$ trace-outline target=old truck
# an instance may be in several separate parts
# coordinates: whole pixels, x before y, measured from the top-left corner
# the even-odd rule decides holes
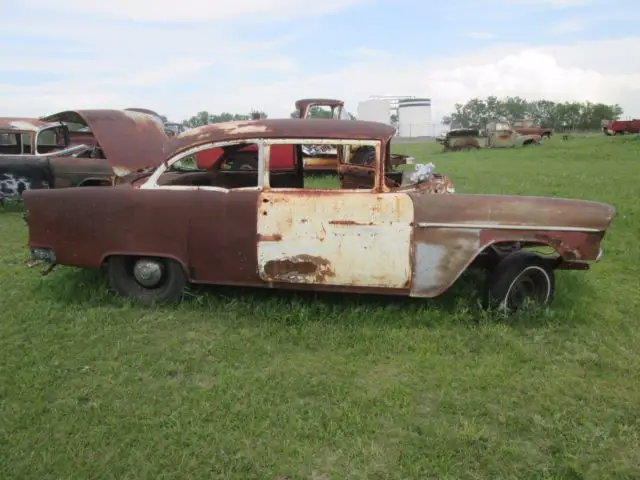
[[[608,136],[623,135],[627,133],[631,134],[635,134],[640,133],[640,119],[634,119],[632,120],[601,120],[601,126],[604,134]]]
[[[489,148],[521,147],[531,145],[538,145],[541,141],[541,136],[536,134],[524,135],[518,133],[510,127],[507,123],[497,122],[490,122],[485,130],[473,128],[454,129],[435,139],[444,146],[444,152]]]
[[[535,121],[530,119],[519,119],[512,122],[511,126],[513,130],[520,134],[525,135],[538,135],[544,139],[550,139],[553,134],[553,129],[537,125]]]
[[[186,284],[228,285],[307,290],[373,293],[433,299],[447,291],[467,269],[482,269],[488,272],[481,294],[482,305],[512,311],[530,303],[546,306],[555,295],[555,270],[570,269],[585,270],[602,256],[601,242],[616,213],[611,205],[586,200],[508,195],[457,194],[416,164],[413,172],[390,171],[390,146],[396,128],[385,124],[361,121],[337,122],[315,119],[264,119],[206,125],[173,137],[166,158],[157,162],[157,168],[116,187],[26,191],[24,195],[29,249],[34,259],[49,264],[45,274],[57,265],[94,269],[105,267],[110,287],[118,295],[148,305],[182,300]],[[302,146],[310,144],[337,144],[340,189],[306,186],[302,165]],[[248,145],[254,145],[259,169],[248,171],[223,169],[221,165]],[[181,162],[198,152],[213,148],[223,149],[217,163],[209,169],[184,168]],[[274,170],[270,161],[284,150],[290,150],[296,162],[290,171]],[[549,255],[526,250],[532,246],[549,246]]]
[[[344,102],[338,99],[318,98],[306,98],[295,101],[295,110],[291,118],[307,119],[352,120],[352,118],[344,108]],[[303,167],[305,172],[310,173],[331,174],[336,172],[337,162],[337,146],[329,144],[320,144],[303,146]],[[248,155],[243,156],[239,155],[236,161],[228,167],[232,169],[253,170],[257,169],[257,163],[254,156]],[[217,159],[218,151],[200,152],[196,157],[198,164],[205,167],[214,163]],[[397,154],[391,154],[391,161],[392,167],[414,164],[415,160],[412,156]],[[273,162],[274,168],[289,169],[293,164],[293,157],[280,154]],[[254,147],[247,147],[249,150]]]
[[[0,119],[0,203],[13,199],[19,199],[25,190],[86,186],[113,185],[115,177],[126,175],[136,170],[157,164],[159,158],[163,158],[163,150],[167,137],[161,127],[148,115],[138,112],[118,110],[78,110],[61,112],[38,119]]]

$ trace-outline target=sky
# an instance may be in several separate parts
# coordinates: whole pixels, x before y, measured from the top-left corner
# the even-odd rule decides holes
[[[174,121],[181,121],[201,111],[247,113],[253,109],[265,111],[271,117],[288,117],[297,98],[324,97],[344,99],[348,110],[356,114],[358,102],[372,95],[409,95],[432,98],[432,120],[435,124],[452,111],[454,104],[476,97],[518,95],[529,100],[580,101],[619,103],[624,109],[623,117],[640,117],[640,0],[561,0],[322,0],[316,3],[299,0],[113,0],[105,1],[67,0],[23,0],[4,10],[0,38],[3,60],[0,64],[0,116],[40,116],[67,109],[144,107],[152,109]]]

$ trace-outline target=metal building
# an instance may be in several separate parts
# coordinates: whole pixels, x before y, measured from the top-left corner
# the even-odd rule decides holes
[[[370,99],[361,102],[358,104],[357,113],[357,118],[361,120],[378,122],[387,124],[391,124],[391,109],[390,102],[385,99]]]
[[[413,137],[434,136],[434,128],[431,118],[431,98],[406,98],[398,100],[398,135],[402,137]]]

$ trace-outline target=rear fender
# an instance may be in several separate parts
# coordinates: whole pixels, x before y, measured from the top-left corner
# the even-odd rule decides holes
[[[516,231],[462,228],[425,228],[415,227],[412,264],[413,272],[410,296],[429,298],[438,296],[448,290],[465,271],[493,246],[513,244],[518,242],[527,247],[536,246],[549,247],[560,256],[554,263],[554,267],[562,268],[563,263],[567,261],[567,269],[571,263],[581,263],[597,260],[599,253],[599,246],[604,232],[573,232]]]

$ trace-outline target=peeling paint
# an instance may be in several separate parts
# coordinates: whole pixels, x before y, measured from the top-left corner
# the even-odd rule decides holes
[[[412,229],[413,207],[409,197],[402,193],[390,193],[375,195],[365,192],[327,191],[317,192],[312,190],[278,192],[274,190],[260,193],[258,220],[258,259],[260,278],[269,282],[316,283],[330,285],[372,287],[405,288],[411,277],[410,251]],[[318,270],[320,264],[318,259],[322,259],[321,272],[299,273],[291,275],[287,272],[288,260],[314,257]],[[282,238],[277,242],[262,240],[279,234]],[[283,269],[274,269],[277,264]]]
[[[214,124],[216,126],[221,130],[229,134],[254,133],[258,133],[265,132],[269,131],[268,126],[264,124],[254,123],[248,123],[241,121],[233,122]]]
[[[480,230],[467,230],[447,229],[445,230],[417,230],[414,236],[414,253],[413,268],[414,272],[411,290],[411,296],[418,297],[434,297],[445,291],[468,266],[480,251]]]

